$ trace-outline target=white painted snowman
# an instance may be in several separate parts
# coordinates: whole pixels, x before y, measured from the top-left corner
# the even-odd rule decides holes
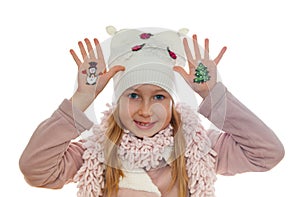
[[[86,70],[82,71],[82,73],[87,75],[86,82],[87,85],[95,85],[97,81],[97,79],[99,74],[97,74],[97,62],[89,62],[89,66],[90,65],[88,69],[89,70]]]

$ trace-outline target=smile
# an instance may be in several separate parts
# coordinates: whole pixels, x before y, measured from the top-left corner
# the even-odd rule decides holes
[[[154,125],[155,123],[154,122],[150,123],[152,122],[142,122],[134,120],[135,125],[140,129],[151,129]]]

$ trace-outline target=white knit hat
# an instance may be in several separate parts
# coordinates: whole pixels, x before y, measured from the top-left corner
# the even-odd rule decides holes
[[[186,61],[180,32],[171,31],[159,28],[149,28],[147,29],[124,29],[124,30],[110,32],[113,36],[111,40],[110,50],[110,54],[108,62],[108,67],[110,68],[116,65],[121,65],[125,67],[125,71],[120,72],[115,75],[113,79],[114,83],[114,102],[116,103],[125,90],[135,85],[144,84],[151,84],[159,86],[168,92],[175,102],[178,101],[178,97],[176,89],[175,74],[173,70],[173,66],[184,66]],[[111,31],[111,27],[107,28],[108,32]]]

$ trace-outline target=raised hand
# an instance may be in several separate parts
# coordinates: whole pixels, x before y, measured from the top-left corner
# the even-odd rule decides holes
[[[99,41],[95,37],[94,42],[96,49],[96,55],[93,49],[92,45],[89,39],[84,39],[86,49],[83,42],[79,41],[78,43],[82,58],[82,60],[77,56],[76,52],[72,49],[70,51],[71,54],[78,67],[78,86],[76,91],[71,99],[74,105],[83,111],[92,103],[97,96],[105,87],[109,81],[117,72],[126,69],[122,66],[116,66],[112,67],[109,71],[107,71],[105,62]]]
[[[201,55],[196,35],[193,35],[193,47],[195,56],[194,58],[192,54],[186,38],[184,38],[183,43],[188,62],[189,68],[189,72],[187,72],[180,66],[174,66],[174,70],[181,74],[185,81],[189,84],[191,88],[203,98],[209,95],[209,92],[213,87],[216,83],[217,79],[217,66],[225,52],[227,48],[223,47],[218,55],[215,59],[211,60],[209,57],[209,39],[205,39],[204,52],[203,56]],[[198,64],[201,62],[203,64]]]

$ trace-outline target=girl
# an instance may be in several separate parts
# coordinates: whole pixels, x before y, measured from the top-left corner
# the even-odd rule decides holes
[[[96,54],[89,39],[85,39],[86,50],[83,43],[79,42],[82,61],[73,50],[70,51],[78,67],[78,87],[71,99],[64,101],[50,118],[40,124],[31,138],[20,159],[20,167],[28,183],[34,186],[49,188],[61,188],[68,182],[78,182],[78,196],[114,196],[118,197],[131,196],[167,197],[204,196],[214,196],[214,184],[217,174],[230,175],[252,171],[267,171],[274,167],[284,156],[284,148],[274,133],[267,126],[232,95],[221,82],[217,82],[217,66],[227,48],[223,48],[214,60],[209,59],[209,39],[205,40],[204,55],[201,54],[196,35],[192,37],[193,51],[190,47],[186,37],[181,41],[182,33],[166,30],[149,29],[145,30],[133,29],[116,31],[111,26],[108,30],[112,36],[110,47],[110,53],[107,70],[98,39],[94,39]],[[103,89],[112,77],[114,84],[113,105],[105,112],[100,125],[94,125],[83,113]],[[193,94],[184,94],[183,90],[191,89],[204,99],[197,111],[207,118],[222,131],[214,129],[205,130],[201,123],[199,114],[193,108],[186,104],[187,97],[192,97]],[[74,141],[83,131],[93,128],[93,134],[84,141]],[[189,73],[182,67],[188,62]],[[94,83],[89,83],[92,77]],[[92,69],[93,73],[88,72]]]

